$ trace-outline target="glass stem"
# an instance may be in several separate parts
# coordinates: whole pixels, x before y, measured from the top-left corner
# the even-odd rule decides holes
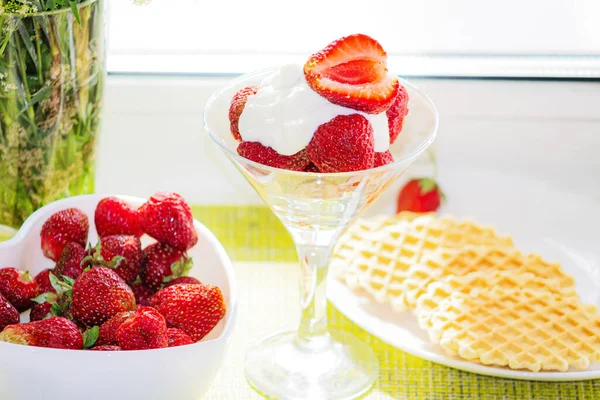
[[[297,247],[298,256],[300,260],[301,272],[300,288],[301,298],[301,318],[298,330],[298,338],[299,344],[312,348],[318,347],[323,344],[328,340],[326,287],[328,266],[332,251],[331,245],[322,246],[314,245],[299,245]]]

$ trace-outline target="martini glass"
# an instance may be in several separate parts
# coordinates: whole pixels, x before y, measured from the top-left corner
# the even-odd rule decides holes
[[[230,159],[289,231],[296,246],[301,268],[300,289],[301,313],[299,327],[295,330],[276,333],[259,341],[248,350],[245,361],[245,375],[250,384],[258,391],[267,396],[280,399],[351,399],[367,392],[376,380],[378,373],[377,357],[369,346],[348,334],[328,329],[326,291],[328,265],[336,242],[345,229],[386,191],[409,166],[434,140],[438,125],[438,116],[434,105],[422,92],[408,82],[402,81],[409,93],[409,114],[405,118],[403,130],[395,144],[390,148],[396,161],[388,165],[363,171],[340,173],[316,173],[298,172],[269,167],[246,159],[236,153],[237,144],[229,131],[228,110],[231,98],[241,88],[258,84],[275,70],[268,69],[238,77],[213,94],[207,102],[204,115],[206,131]]]

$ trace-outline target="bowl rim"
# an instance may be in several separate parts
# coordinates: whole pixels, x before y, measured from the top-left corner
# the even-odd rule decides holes
[[[194,218],[194,226],[198,234],[203,236],[214,249],[223,267],[229,288],[229,303],[225,317],[225,325],[221,334],[217,337],[209,340],[197,342],[191,345],[175,347],[145,350],[112,351],[108,352],[96,351],[70,350],[20,345],[6,342],[0,342],[0,346],[17,346],[27,350],[35,349],[35,352],[58,352],[73,354],[99,354],[98,357],[109,355],[143,353],[163,351],[177,351],[182,348],[207,346],[219,342],[229,343],[231,339],[237,318],[238,308],[238,292],[234,267],[228,255],[223,246],[212,232],[201,222]],[[79,200],[94,201],[98,202],[104,198],[113,196],[135,204],[142,204],[148,200],[139,197],[116,194],[91,194],[87,195],[72,196],[50,203],[31,214],[22,225],[13,238],[0,243],[0,250],[19,246],[30,231],[32,227],[49,208],[58,208],[62,205],[74,206]]]
[[[391,170],[395,169],[413,160],[423,153],[435,140],[438,134],[439,128],[439,112],[435,104],[428,95],[423,92],[420,88],[405,79],[398,77],[399,82],[420,96],[427,105],[431,112],[435,122],[433,126],[417,148],[403,155],[392,163],[377,167],[364,170],[343,172],[326,173],[318,172],[295,171],[268,166],[248,159],[243,157],[236,152],[224,145],[217,132],[213,132],[210,128],[210,111],[217,102],[218,98],[230,89],[249,79],[260,77],[276,71],[278,67],[269,67],[240,75],[229,81],[211,94],[203,109],[203,125],[209,137],[233,160],[240,162],[271,172],[283,172],[290,175],[312,176],[321,177],[342,178],[346,177],[349,178],[360,174]]]

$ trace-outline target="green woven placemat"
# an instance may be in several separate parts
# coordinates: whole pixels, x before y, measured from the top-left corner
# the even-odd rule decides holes
[[[443,366],[412,356],[390,346],[362,330],[330,305],[329,309],[330,325],[335,328],[350,331],[371,345],[379,355],[381,372],[378,381],[373,391],[365,397],[369,399],[547,399],[600,399],[600,380],[573,382],[534,382],[495,378],[464,372]],[[213,206],[193,207],[194,215],[216,234],[234,261],[293,262],[297,260],[291,239],[281,224],[268,208],[256,206],[241,207]],[[219,383],[227,382],[231,377],[227,376],[219,379],[208,395],[208,399],[249,399],[249,390],[242,393],[228,392],[228,388],[219,386]],[[266,271],[258,270],[254,272],[245,269],[238,274],[238,278],[255,278],[254,273],[259,274],[265,279],[281,279],[287,276],[278,272],[272,276]],[[241,364],[231,365],[228,372],[236,376],[240,374]],[[239,325],[243,325],[244,317],[240,315]],[[242,305],[239,311],[249,312]],[[243,331],[243,327],[236,329],[238,333]],[[241,287],[246,282],[239,282]]]

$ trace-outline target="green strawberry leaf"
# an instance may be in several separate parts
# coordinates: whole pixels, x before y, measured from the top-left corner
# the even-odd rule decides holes
[[[42,304],[48,301],[47,299],[50,293],[43,293],[31,299],[33,301],[38,304]]]
[[[87,267],[83,270],[82,274],[87,272],[93,267],[89,266]]]
[[[29,271],[24,271],[26,272],[21,273],[20,278],[22,281],[27,282],[31,282],[33,278],[32,277]]]
[[[66,283],[72,286],[74,285],[75,281],[73,278],[63,275],[62,278]]]
[[[437,189],[438,186],[435,180],[431,178],[421,178],[423,179],[419,179],[420,193],[421,195],[425,195],[430,192]]]
[[[63,312],[62,308],[60,307],[58,303],[53,303],[51,307],[51,312],[53,316],[61,316]]]
[[[72,285],[67,283],[60,280],[52,273],[49,274],[49,279],[52,286],[56,291],[58,294],[62,294],[67,290],[71,289]],[[64,280],[64,275],[63,278]]]
[[[94,257],[91,255],[87,255],[89,256],[84,257],[81,262],[80,265],[85,265],[86,263],[90,263],[90,264],[95,262]]]
[[[91,348],[95,344],[98,338],[99,334],[99,326],[95,326],[85,331],[83,335],[84,345],[84,349]]]
[[[125,257],[118,255],[114,257],[113,258],[107,266],[108,266],[113,269],[115,269],[119,267],[121,263],[126,262],[127,262],[127,259]]]

